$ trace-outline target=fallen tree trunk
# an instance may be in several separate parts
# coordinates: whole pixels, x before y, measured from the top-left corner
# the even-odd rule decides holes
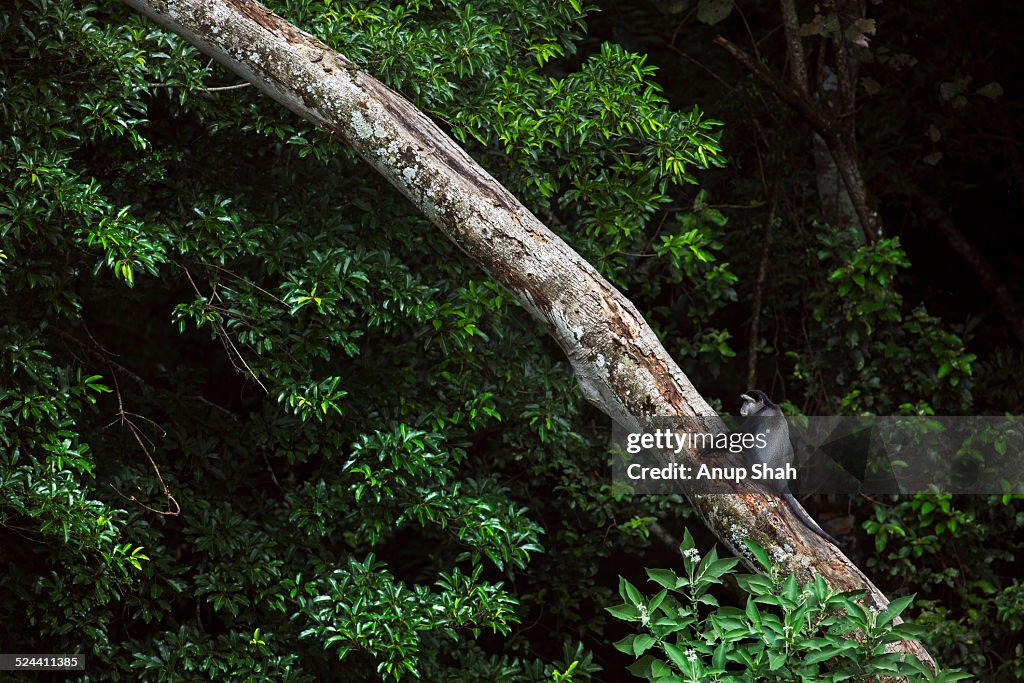
[[[698,417],[715,414],[670,357],[634,306],[414,106],[316,38],[301,31],[257,3],[246,0],[125,0],[127,4],[179,35],[293,111],[343,139],[417,206],[461,249],[517,298],[556,340],[570,360],[586,398],[612,418],[627,426],[637,425],[637,417],[660,416]],[[779,499],[757,494],[689,496],[692,504],[715,535],[753,570],[754,563],[742,541],[748,536],[767,548],[783,569],[804,582],[819,574],[835,589],[866,589],[868,605],[883,610],[889,601],[845,556],[801,524]],[[917,643],[902,643],[899,648],[931,664],[931,656]],[[697,454],[688,453],[691,466]]]

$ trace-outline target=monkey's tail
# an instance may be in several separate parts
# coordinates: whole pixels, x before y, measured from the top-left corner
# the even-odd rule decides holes
[[[801,523],[815,533],[828,541],[837,547],[841,547],[838,541],[822,529],[804,510],[792,494],[788,493],[781,494],[791,510]]]

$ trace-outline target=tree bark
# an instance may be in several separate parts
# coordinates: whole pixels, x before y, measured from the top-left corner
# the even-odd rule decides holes
[[[509,291],[553,336],[570,360],[585,397],[612,418],[629,427],[637,424],[637,416],[705,416],[715,414],[667,353],[635,307],[415,107],[337,52],[250,0],[125,0],[127,4],[179,35],[293,111],[343,139],[429,217],[455,244]],[[834,588],[867,590],[866,603],[881,610],[889,601],[841,552],[804,527],[780,499],[756,494],[690,496],[690,501],[711,530],[752,569],[754,565],[742,540],[748,536],[767,548],[784,570],[806,581],[819,574]],[[923,646],[903,642],[901,649],[933,664]]]

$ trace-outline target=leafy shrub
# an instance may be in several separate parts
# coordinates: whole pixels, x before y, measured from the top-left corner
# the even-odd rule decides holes
[[[913,596],[893,600],[885,611],[868,610],[859,603],[864,591],[834,591],[819,577],[801,587],[793,576],[781,577],[764,549],[747,539],[747,548],[768,574],[747,575],[734,573],[738,558],[720,559],[714,548],[702,559],[687,529],[680,547],[685,574],[681,576],[671,569],[647,569],[650,580],[663,588],[649,599],[625,579],[620,578],[619,593],[624,603],[607,609],[614,617],[640,625],[638,631],[614,644],[620,651],[639,658],[629,669],[636,676],[661,683],[712,681],[800,681],[807,683],[856,679],[872,676],[904,676],[909,681],[952,682],[970,677],[954,670],[933,673],[916,659],[885,651],[888,643],[919,638],[922,630],[906,622],[897,625],[894,620],[911,604]],[[743,607],[722,606],[710,589],[722,584],[725,577],[731,577],[746,597]],[[858,631],[857,639],[843,637]]]

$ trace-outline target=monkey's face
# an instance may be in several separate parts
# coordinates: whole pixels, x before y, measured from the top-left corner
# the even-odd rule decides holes
[[[740,415],[746,417],[756,414],[767,406],[771,405],[767,396],[763,391],[757,390],[748,390],[748,392],[740,396],[743,401],[740,410]]]
[[[761,408],[759,401],[744,393],[741,397],[743,401],[740,410],[740,415],[746,417],[755,413]]]

